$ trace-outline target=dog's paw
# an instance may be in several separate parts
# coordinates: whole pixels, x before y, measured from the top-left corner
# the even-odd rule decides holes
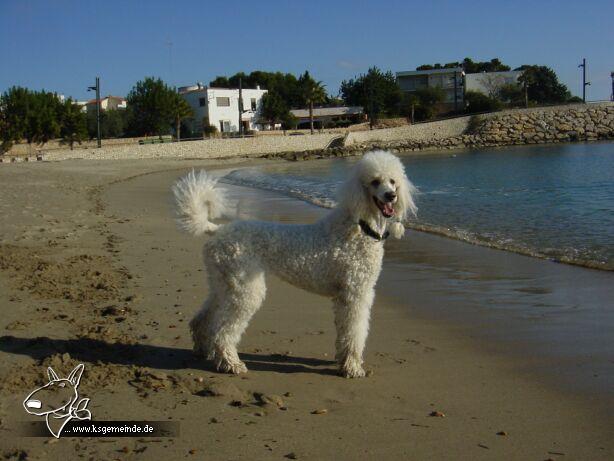
[[[348,361],[340,367],[340,373],[342,377],[349,378],[361,378],[366,376],[366,373],[360,363],[353,361]]]
[[[246,366],[242,361],[238,359],[232,360],[225,358],[223,358],[216,362],[216,369],[220,372],[232,374],[236,374],[247,373],[248,370]]]

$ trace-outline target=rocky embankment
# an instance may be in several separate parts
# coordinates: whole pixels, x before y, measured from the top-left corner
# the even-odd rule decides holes
[[[393,152],[485,147],[513,145],[554,143],[578,141],[591,141],[605,139],[614,139],[614,103],[605,103],[597,105],[578,105],[522,110],[513,110],[491,114],[466,117],[466,128],[462,134],[447,137],[435,136],[418,139],[375,140],[324,150],[267,154],[263,157],[281,157],[290,160],[304,160],[312,158],[338,157],[357,155],[367,150],[378,149],[385,149]]]

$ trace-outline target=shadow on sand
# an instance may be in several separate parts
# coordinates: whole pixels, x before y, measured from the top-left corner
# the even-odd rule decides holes
[[[178,370],[188,368],[215,371],[210,362],[197,357],[190,349],[184,349],[161,346],[139,344],[109,343],[101,340],[86,338],[64,339],[52,339],[47,337],[25,338],[10,336],[1,336],[0,341],[0,351],[12,354],[27,355],[37,360],[41,360],[51,355],[68,353],[73,359],[83,362],[95,363],[99,362],[130,366],[136,366],[167,370]],[[329,367],[336,365],[333,361],[277,354],[263,354],[245,353],[239,355],[250,370],[284,373],[313,373],[325,375],[333,375],[337,373],[335,369]]]

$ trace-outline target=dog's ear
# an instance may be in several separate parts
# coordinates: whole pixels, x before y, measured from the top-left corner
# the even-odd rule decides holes
[[[353,169],[351,175],[341,187],[338,193],[339,207],[345,208],[357,220],[365,217],[368,212],[368,195],[365,186],[362,182],[362,170],[358,164]]]
[[[47,371],[48,373],[49,381],[57,381],[60,379],[55,371],[50,367],[48,367]]]
[[[414,201],[414,196],[417,191],[416,187],[411,182],[404,172],[397,191],[398,197],[396,209],[396,212],[401,222],[410,215],[416,216],[417,208]]]
[[[71,382],[73,386],[77,387],[79,384],[82,374],[84,370],[84,366],[83,364],[79,364],[73,370],[70,374],[67,379]]]

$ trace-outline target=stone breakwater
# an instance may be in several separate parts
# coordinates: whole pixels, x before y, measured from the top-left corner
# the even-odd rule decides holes
[[[361,142],[347,143],[344,147],[340,147],[318,151],[286,152],[279,154],[269,154],[264,157],[281,157],[291,160],[359,155],[363,152],[375,149],[385,149],[393,152],[491,147],[511,145],[538,144],[578,141],[591,141],[605,139],[614,139],[614,103],[559,106],[546,108],[520,109],[482,115],[477,115],[387,130],[375,130],[362,134]],[[410,133],[410,127],[414,129],[414,137]]]

